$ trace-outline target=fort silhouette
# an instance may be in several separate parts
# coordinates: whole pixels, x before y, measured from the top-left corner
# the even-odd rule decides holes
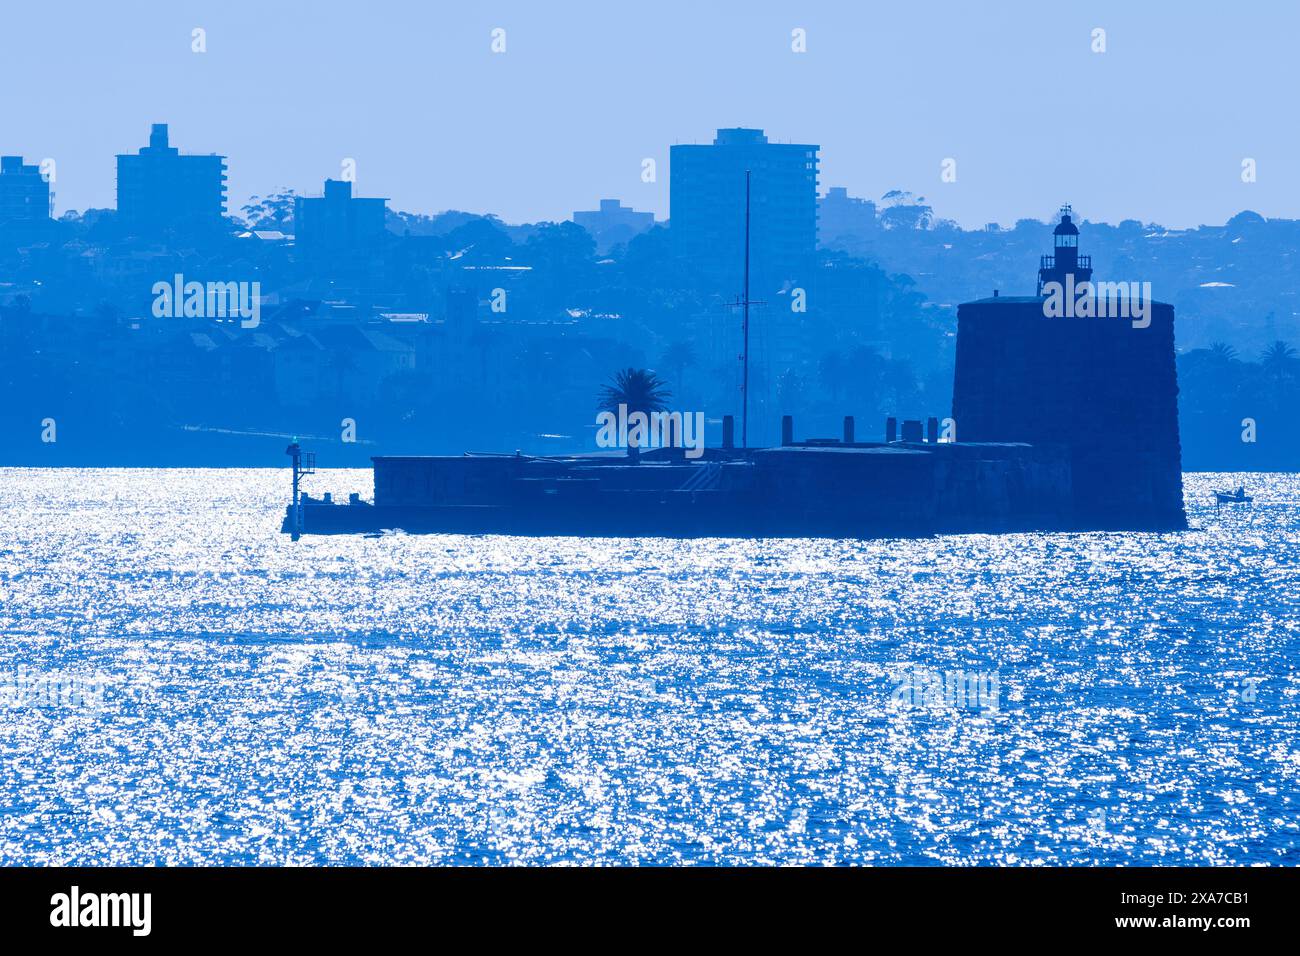
[[[956,374],[949,440],[942,440],[939,419],[887,421],[883,441],[860,441],[851,415],[839,437],[795,440],[793,417],[784,416],[779,447],[736,448],[733,416],[724,418],[722,443],[696,458],[681,447],[567,457],[469,453],[459,456],[378,456],[374,458],[374,504],[353,497],[346,505],[299,495],[300,477],[315,470],[297,442],[291,446],[294,498],[286,510],[284,530],[293,534],[380,531],[587,535],[748,536],[915,536],[939,533],[1083,529],[1176,529],[1184,527],[1172,306],[1151,302],[1153,319],[1144,326],[1111,317],[1048,315],[1048,296],[1006,297],[998,295],[960,306]],[[1091,262],[1077,256],[1078,231],[1066,212],[1056,230],[1054,254],[1043,259],[1039,292],[1051,281],[1087,287]]]

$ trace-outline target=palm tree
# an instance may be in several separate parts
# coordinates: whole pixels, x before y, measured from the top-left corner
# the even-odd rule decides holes
[[[1214,357],[1223,361],[1234,361],[1237,357],[1237,352],[1235,348],[1221,341],[1215,341],[1209,346],[1209,350]]]
[[[1289,362],[1296,357],[1296,350],[1285,342],[1278,341],[1272,344],[1260,354],[1260,362],[1267,364],[1275,362]]]
[[[1267,370],[1276,374],[1282,374],[1290,370],[1297,358],[1297,351],[1285,342],[1280,340],[1274,342],[1262,352],[1260,360],[1262,366]]]
[[[648,416],[652,413],[665,411],[671,394],[665,383],[653,370],[628,368],[615,373],[610,384],[602,386],[597,409],[617,415],[621,406],[625,406],[628,417],[638,411]],[[639,451],[634,444],[629,443],[628,455],[635,458]]]

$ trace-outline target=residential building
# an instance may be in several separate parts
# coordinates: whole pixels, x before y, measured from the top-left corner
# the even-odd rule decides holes
[[[117,155],[117,207],[120,224],[133,235],[152,235],[162,233],[197,234],[218,232],[225,226],[226,188],[226,158],[217,154],[199,155],[183,154],[169,143],[168,124],[153,124],[148,145],[134,154]]]
[[[295,243],[298,250],[308,256],[329,255],[373,248],[385,236],[386,198],[361,198],[353,196],[352,182],[326,179],[321,197],[299,197],[295,199],[294,220]]]
[[[573,221],[588,231],[596,241],[598,253],[604,253],[621,243],[625,243],[638,234],[654,227],[654,216],[652,212],[642,212],[623,205],[619,199],[600,199],[598,211],[575,211]]]
[[[818,202],[818,232],[820,245],[832,247],[841,242],[867,238],[880,230],[877,220],[877,207],[873,201],[849,196],[846,187],[830,187],[825,195]]]
[[[51,195],[49,184],[38,166],[24,164],[22,156],[2,156],[0,160],[0,226],[35,223],[50,219]]]
[[[749,179],[751,296],[758,299],[808,279],[815,261],[817,236],[818,145],[770,143],[761,129],[719,129],[712,145],[679,145],[671,147],[670,233],[678,254],[691,260],[703,273],[717,283],[719,293],[731,297],[742,292],[745,252],[746,216],[746,173]]]

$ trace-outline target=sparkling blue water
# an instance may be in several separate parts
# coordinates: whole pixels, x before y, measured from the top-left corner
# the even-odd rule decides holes
[[[272,470],[0,470],[0,863],[60,864],[593,863],[1300,864],[1300,678],[1300,475],[1188,476],[1188,533],[965,536],[913,541],[631,541],[399,535],[288,539],[278,533],[288,475]],[[1254,507],[1213,512],[1209,489],[1244,484],[1256,494]],[[370,493],[366,471],[320,473],[313,489]],[[929,680],[973,674],[982,696],[944,698]]]

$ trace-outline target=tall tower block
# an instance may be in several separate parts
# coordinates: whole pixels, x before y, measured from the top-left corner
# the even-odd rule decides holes
[[[953,413],[958,441],[1058,444],[1069,448],[1074,518],[1079,527],[1172,529],[1185,527],[1178,425],[1173,306],[1144,300],[1145,315],[1134,317],[1134,301],[1114,283],[1091,283],[1091,257],[1078,255],[1078,232],[1067,207],[1055,232],[1055,254],[1043,257],[1039,274],[1039,295],[1028,297],[995,296],[959,305]],[[1091,308],[1065,304],[1067,289],[1076,299],[1091,297]]]

